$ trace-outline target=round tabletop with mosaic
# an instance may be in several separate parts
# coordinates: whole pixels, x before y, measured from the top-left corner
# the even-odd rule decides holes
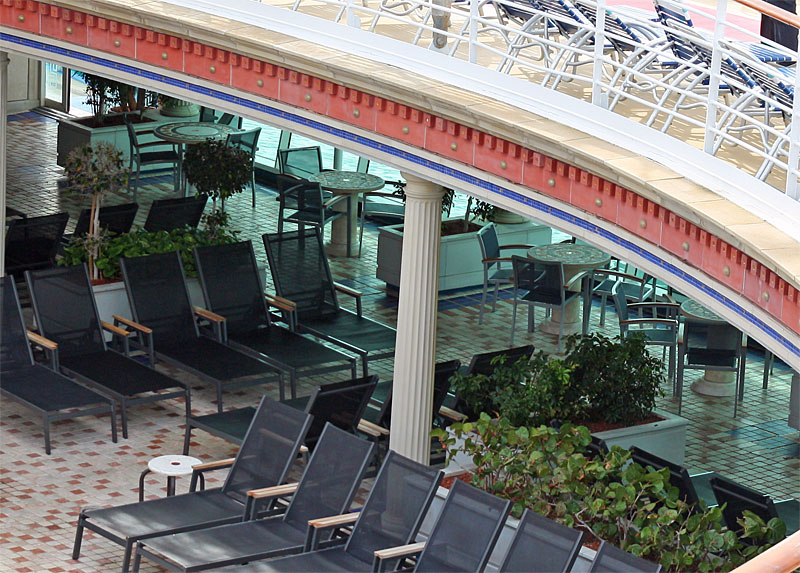
[[[370,174],[351,171],[326,171],[311,175],[307,178],[311,181],[319,183],[322,188],[337,193],[363,193],[382,189],[386,182],[380,177]]]
[[[528,250],[528,256],[532,257],[545,262],[562,262],[565,266],[572,265],[579,265],[586,268],[594,268],[601,267],[610,261],[610,255],[595,247],[587,245],[581,245],[565,243],[557,243],[559,244],[543,245],[534,247]]]
[[[242,131],[229,125],[207,122],[176,122],[174,123],[169,123],[158,126],[153,130],[154,135],[166,141],[173,143],[190,145],[203,142],[209,139],[225,139],[230,134]]]
[[[681,305],[681,313],[688,318],[696,320],[701,320],[713,323],[726,324],[725,320],[715,313],[699,303],[691,299],[686,299]]]

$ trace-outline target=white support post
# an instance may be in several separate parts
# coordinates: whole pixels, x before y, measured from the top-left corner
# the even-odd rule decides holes
[[[480,0],[470,0],[470,11],[469,34],[469,62],[475,64],[477,63],[477,47],[478,25],[478,19],[480,15],[479,8]]]
[[[5,226],[6,204],[7,176],[7,163],[6,159],[7,147],[7,124],[8,102],[8,71],[9,57],[7,52],[0,51],[0,219],[3,223],[0,226],[0,276],[5,276]]]
[[[430,432],[432,425],[433,378],[436,351],[437,314],[442,188],[438,185],[404,172],[406,198],[399,298],[397,333],[392,394],[390,448],[407,457],[425,465],[429,464],[430,446]]]
[[[438,30],[441,30],[445,32],[449,31],[451,16],[451,0],[431,0],[433,6],[432,11],[433,27]],[[448,36],[445,34],[434,32],[429,49],[437,52],[447,53]],[[438,5],[442,8],[437,8]]]
[[[727,5],[727,0],[717,0],[717,11],[713,38],[711,72],[708,93],[704,140],[704,151],[709,154],[713,154],[714,142],[716,138],[717,115],[721,69],[722,50],[720,40],[724,37]]]
[[[786,184],[785,188],[788,196],[796,200],[800,200],[800,189],[798,189],[798,161],[800,153],[800,74],[795,74],[794,81],[794,93],[792,105],[792,116],[790,121],[789,134],[789,144],[786,175]],[[800,38],[800,29],[798,33]]]
[[[602,84],[603,78],[603,58],[605,43],[605,30],[606,4],[605,0],[597,0],[596,13],[596,19],[594,53],[593,73],[592,84],[592,104],[607,108],[608,106],[608,96],[603,90]]]

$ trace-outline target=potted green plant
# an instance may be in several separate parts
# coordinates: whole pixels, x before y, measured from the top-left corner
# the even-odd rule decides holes
[[[491,221],[498,209],[489,203],[469,196],[463,217],[445,219],[442,223],[440,255],[439,291],[444,291],[483,284],[483,268],[481,252],[475,233],[481,228],[478,220]],[[403,239],[403,224],[383,226],[379,228],[376,277],[386,282],[388,291],[396,291],[400,281],[402,245]],[[551,243],[552,230],[547,226],[528,220],[524,225],[498,225],[498,232],[504,243],[541,245]],[[449,214],[454,194],[453,189],[446,189],[443,201],[443,213]]]
[[[650,355],[644,339],[640,336],[611,339],[596,333],[586,337],[573,336],[568,340],[564,359],[549,357],[540,351],[529,361],[521,361],[515,364],[499,364],[490,376],[457,374],[452,381],[453,388],[467,405],[469,414],[474,418],[481,412],[505,416],[518,425],[533,425],[570,422],[587,425],[595,434],[611,445],[619,445],[626,448],[635,445],[677,463],[683,463],[687,420],[655,408],[664,380],[664,367],[661,360]]]
[[[707,508],[702,501],[694,508],[678,498],[678,490],[670,485],[668,470],[653,471],[630,461],[630,452],[617,447],[604,456],[588,458],[583,454],[590,441],[590,432],[586,427],[564,424],[560,428],[517,426],[504,417],[494,418],[484,413],[474,422],[454,424],[450,435],[437,430],[436,434],[443,442],[450,458],[461,453],[473,459],[474,467],[468,478],[472,485],[513,501],[512,516],[519,517],[526,508],[571,527],[585,531],[590,542],[604,540],[642,557],[661,563],[665,571],[725,571],[731,569],[783,539],[786,530],[782,520],[774,519],[767,524],[748,511],[741,523],[744,529],[740,537],[724,528],[720,507]],[[579,559],[588,566],[594,552],[585,546]],[[514,529],[517,522],[512,518],[507,521],[505,529]],[[505,550],[501,542],[493,555],[502,556]],[[434,514],[442,504],[434,501],[430,511]]]
[[[67,178],[67,192],[91,197],[91,213],[89,231],[85,237],[77,238],[78,246],[84,250],[92,278],[99,278],[95,262],[99,254],[101,243],[101,232],[98,222],[98,212],[105,194],[120,192],[128,184],[129,170],[123,161],[121,152],[108,143],[102,142],[77,148],[69,154],[65,168],[65,174]]]
[[[184,155],[183,166],[188,183],[194,186],[198,195],[205,196],[213,200],[220,199],[224,209],[224,199],[242,191],[251,182],[252,166],[252,158],[245,150],[229,146],[223,141],[208,140],[202,143],[190,146]]]

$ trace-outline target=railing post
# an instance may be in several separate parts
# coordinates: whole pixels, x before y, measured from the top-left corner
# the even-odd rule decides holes
[[[361,28],[361,20],[355,12],[354,7],[354,0],[346,0],[346,6],[345,10],[346,18],[346,22],[348,26],[356,28]]]
[[[607,108],[608,103],[607,96],[602,89],[603,75],[603,57],[605,42],[605,32],[606,0],[597,0],[596,15],[594,54],[592,85],[592,104]]]
[[[451,0],[431,0],[434,6],[432,10],[433,28],[447,32],[449,29],[451,16],[450,12],[451,4]],[[431,50],[444,52],[447,46],[448,36],[438,32],[434,32],[430,48]],[[435,7],[440,5],[442,8]]]
[[[792,116],[789,128],[789,146],[787,162],[786,179],[786,194],[790,197],[796,200],[800,200],[800,189],[798,188],[797,173],[797,166],[800,153],[800,113],[800,97],[797,96],[800,91],[800,74],[795,74],[794,81],[794,92],[792,106]],[[800,35],[800,28],[797,33]]]
[[[717,0],[717,10],[713,37],[712,52],[711,74],[707,102],[707,109],[705,125],[704,144],[704,150],[706,153],[713,154],[714,141],[715,137],[714,130],[717,123],[717,115],[721,68],[721,52],[720,41],[724,35],[727,6],[727,0]]]
[[[479,4],[480,0],[470,0],[470,12],[469,35],[469,62],[474,64],[477,63],[477,36],[478,32]]]

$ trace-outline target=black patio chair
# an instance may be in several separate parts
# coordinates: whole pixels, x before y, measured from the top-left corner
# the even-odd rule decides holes
[[[252,354],[289,374],[291,397],[296,398],[297,377],[349,369],[352,377],[356,377],[356,359],[273,323],[269,312],[251,241],[244,241],[235,243],[195,248],[194,253],[197,269],[207,308],[211,311],[224,317],[229,344],[235,348]],[[284,399],[284,387],[280,386],[280,400]],[[273,304],[281,304],[273,299]]]
[[[742,529],[737,520],[742,517],[743,510],[748,510],[757,515],[766,522],[773,518],[779,518],[783,520],[786,526],[786,534],[791,535],[800,528],[800,503],[795,500],[788,500],[780,502],[774,502],[769,496],[720,476],[715,476],[709,482],[717,501],[720,506],[725,506],[722,510],[724,521],[729,530],[740,533]],[[742,537],[741,541],[747,544],[752,543],[747,539]]]
[[[375,552],[376,564],[375,569],[381,571],[383,560],[395,560],[419,554],[413,571],[436,573],[448,571],[458,572],[483,571],[512,506],[511,502],[474,487],[461,480],[455,480],[427,541],[408,545],[404,548],[386,548]]]
[[[278,164],[280,173],[286,175],[290,175],[304,179],[313,174],[319,173],[323,171],[323,167],[321,151],[319,146],[310,146],[306,147],[287,149],[282,149],[278,150]]]
[[[283,374],[279,369],[227,345],[223,318],[203,309],[192,309],[179,252],[132,258],[121,258],[120,264],[134,321],[146,329],[137,329],[139,333],[146,336],[146,344],[154,356],[185,370],[216,386],[218,412],[222,412],[223,404],[222,392],[224,387],[228,389],[262,384],[276,380],[283,386]],[[196,317],[210,321],[214,326],[217,340],[200,333]],[[115,317],[115,321],[136,328],[119,317]]]
[[[307,447],[313,448],[327,421],[346,431],[354,432],[360,421],[367,403],[377,382],[377,375],[317,387],[310,396],[287,401],[283,403],[313,416],[313,421],[304,442]],[[254,414],[254,408],[247,407],[189,418],[186,427],[184,446],[184,454],[188,454],[192,428],[198,428],[236,444],[241,443]]]
[[[102,509],[83,508],[78,521],[72,559],[79,559],[84,527],[125,547],[122,570],[128,571],[133,545],[139,541],[155,537],[217,526],[242,520],[244,516],[251,514],[253,500],[246,495],[248,491],[282,484],[295,460],[310,423],[310,416],[264,397],[254,417],[235,459],[195,466],[192,478],[192,487],[203,472],[230,466],[230,471],[222,487],[197,491],[193,487],[190,493]]]
[[[67,212],[37,217],[15,218],[8,221],[5,237],[5,273],[20,280],[24,271],[55,267],[55,258],[69,218]]]
[[[123,437],[127,439],[127,406],[175,398],[184,397],[186,417],[191,410],[190,387],[107,346],[104,336],[104,329],[123,342],[123,348],[127,349],[130,332],[100,320],[95,302],[86,264],[25,273],[39,332],[58,345],[60,369],[68,375],[120,403]]]
[[[297,184],[282,191],[279,197],[281,202],[280,210],[282,214],[281,229],[285,222],[295,223],[302,232],[306,225],[318,227],[324,237],[324,229],[327,224],[339,218],[346,216],[349,212],[334,209],[335,205],[349,199],[349,195],[340,195],[332,196],[326,199],[319,183],[307,181],[298,181]]]
[[[658,471],[664,468],[668,468],[670,475],[670,484],[678,489],[679,493],[679,498],[684,500],[688,504],[696,504],[700,498],[697,492],[694,484],[686,468],[678,464],[673,463],[635,446],[631,448],[631,460],[646,468],[648,466]]]
[[[309,521],[311,536],[310,551],[264,563],[248,563],[247,571],[270,571],[365,572],[373,570],[374,551],[410,543],[416,535],[442,478],[442,473],[412,461],[391,450],[384,460],[373,487],[361,511]],[[344,546],[319,548],[318,539],[332,528],[341,528],[356,523]]]
[[[255,560],[294,554],[302,552],[305,544],[308,520],[342,514],[349,509],[373,453],[374,446],[367,441],[327,424],[298,484],[292,484],[247,492],[250,497],[262,502],[287,493],[287,489],[295,490],[284,516],[248,521],[141,541],[137,546],[133,569],[138,572],[141,555],[167,568],[193,572],[237,564],[243,564]]]
[[[171,231],[175,229],[181,229],[187,226],[194,228],[198,226],[202,217],[207,201],[207,197],[203,196],[154,200],[151,206],[146,220],[143,227],[147,232],[166,231]]]
[[[364,375],[368,375],[368,360],[394,356],[396,330],[373,320],[362,316],[361,293],[333,282],[320,231],[317,227],[305,230],[263,235],[273,281],[277,294],[288,301],[292,309],[288,319],[295,329],[324,339],[360,356]],[[357,312],[355,313],[340,307],[337,298],[337,291],[356,298]]]
[[[34,361],[18,297],[14,280],[7,277],[0,277],[0,297],[2,301],[0,319],[0,392],[6,397],[22,404],[42,415],[44,424],[44,439],[46,455],[51,453],[50,422],[86,416],[110,414],[112,442],[117,443],[116,410],[113,401]],[[57,347],[31,333],[30,339],[51,348],[55,354]],[[57,365],[57,355],[53,360]]]
[[[527,508],[521,517],[514,536],[498,570],[504,573],[566,573],[571,570],[582,546],[584,532],[562,525]]]
[[[181,159],[176,145],[162,140],[156,140],[144,142],[139,139],[145,136],[153,137],[154,129],[136,130],[131,119],[131,114],[125,113],[123,117],[126,126],[130,148],[130,157],[129,168],[134,174],[129,178],[128,189],[133,185],[133,199],[136,200],[141,168],[153,165],[171,165],[173,173],[175,190],[179,187]]]
[[[590,572],[595,573],[660,573],[662,566],[658,563],[652,562],[636,556],[621,549],[607,542],[602,541],[591,566]]]
[[[232,133],[227,136],[226,145],[230,147],[234,147],[243,150],[250,156],[251,162],[251,178],[250,183],[252,195],[252,207],[255,208],[256,189],[255,174],[255,162],[258,140],[261,132],[261,128],[256,128],[238,133]],[[239,118],[239,129],[241,129],[241,118]]]
[[[130,231],[135,219],[139,207],[138,203],[128,203],[119,205],[101,207],[98,214],[99,226],[112,234],[122,234]],[[72,237],[79,237],[85,235],[89,232],[91,215],[91,208],[81,210]]]

